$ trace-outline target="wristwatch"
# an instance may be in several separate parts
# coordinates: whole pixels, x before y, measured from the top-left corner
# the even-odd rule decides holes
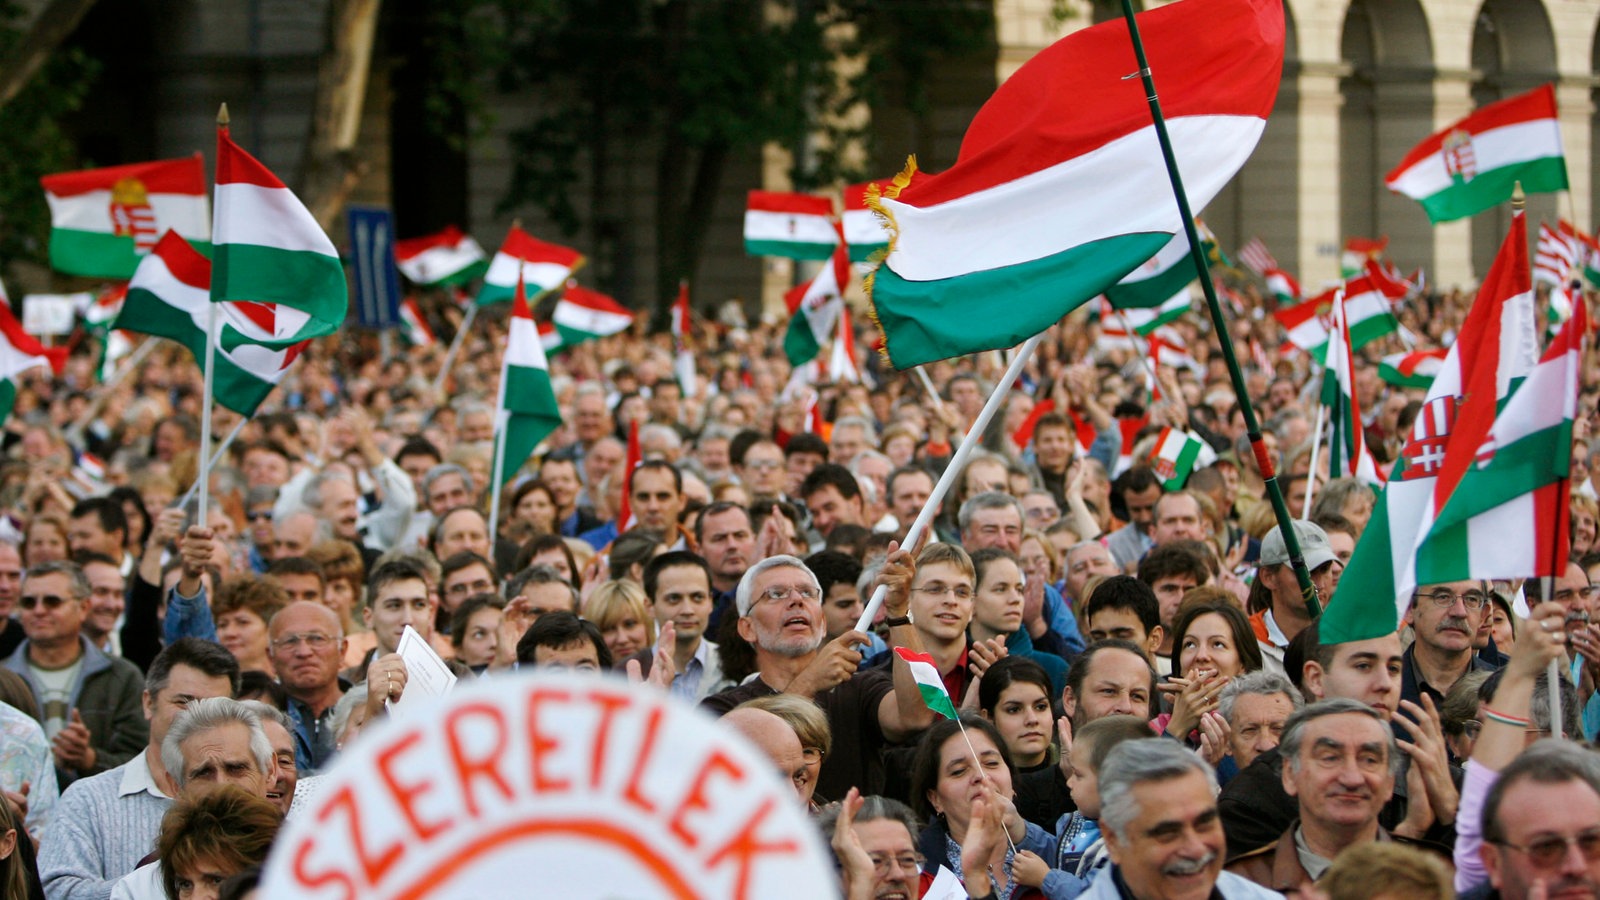
[[[912,621],[908,615],[897,616],[889,617],[884,620],[885,625],[890,628],[907,625],[911,625]]]

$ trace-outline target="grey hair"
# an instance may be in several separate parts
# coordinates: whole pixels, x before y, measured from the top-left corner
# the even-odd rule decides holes
[[[1017,513],[1020,524],[1026,521],[1025,513],[1019,500],[1012,495],[994,491],[987,491],[972,496],[961,505],[958,515],[958,524],[960,531],[965,532],[969,529],[973,517],[977,512],[994,509],[1014,509]]]
[[[1122,742],[1111,750],[1100,769],[1098,784],[1102,810],[1101,821],[1102,828],[1115,833],[1120,841],[1128,841],[1128,827],[1141,813],[1133,792],[1138,785],[1154,781],[1168,781],[1196,772],[1204,776],[1213,796],[1219,791],[1215,771],[1199,754],[1176,741],[1164,740],[1132,740]]]
[[[1365,496],[1375,502],[1376,495],[1372,488],[1358,479],[1346,477],[1331,480],[1319,492],[1308,519],[1324,515],[1339,515],[1347,501],[1354,497]]]
[[[870,598],[872,589],[886,562],[885,555],[878,553],[870,556],[863,569],[861,574],[856,583],[857,593],[864,598]]]
[[[1329,698],[1308,705],[1296,711],[1286,720],[1278,748],[1281,758],[1297,772],[1300,767],[1300,757],[1301,744],[1306,726],[1317,719],[1331,715],[1352,714],[1368,716],[1378,723],[1384,736],[1388,763],[1392,775],[1398,777],[1405,766],[1406,758],[1401,752],[1389,722],[1375,709],[1359,701],[1348,698]]]
[[[854,816],[854,823],[861,823],[882,820],[896,821],[905,826],[914,844],[922,829],[915,812],[902,801],[888,797],[870,795],[863,798],[861,807]],[[813,821],[823,832],[825,840],[831,844],[837,824],[840,803],[836,801],[827,805],[814,814]]]
[[[876,446],[876,428],[873,422],[861,415],[850,415],[839,418],[834,424],[832,432],[837,433],[839,428],[844,427],[849,428],[853,427],[862,430],[870,443]]]
[[[741,618],[748,616],[754,605],[753,589],[756,578],[770,570],[782,567],[791,567],[804,572],[814,588],[820,591],[820,583],[816,576],[802,560],[792,555],[782,554],[766,558],[750,567],[741,579],[736,590],[736,608]]]
[[[301,495],[301,503],[309,511],[320,511],[322,504],[322,495],[323,485],[333,482],[355,483],[348,472],[342,469],[335,469],[320,472],[308,480]]]
[[[432,485],[439,479],[451,474],[457,474],[461,476],[466,490],[470,493],[474,491],[474,483],[471,473],[462,466],[454,463],[441,463],[430,468],[424,475],[422,486],[422,492],[425,498],[430,493]]]
[[[52,574],[65,575],[69,581],[69,588],[73,600],[81,601],[90,597],[92,589],[81,567],[68,560],[51,560],[29,566],[23,574],[23,583],[30,579]]]
[[[277,501],[279,494],[279,488],[269,485],[259,485],[249,489],[246,495],[245,504],[247,508],[261,504],[271,504]]]
[[[1263,669],[1235,677],[1223,688],[1218,701],[1218,713],[1232,726],[1232,716],[1235,704],[1241,695],[1272,696],[1278,694],[1284,694],[1291,702],[1293,710],[1299,710],[1304,704],[1303,698],[1284,675]]]
[[[342,696],[335,704],[330,722],[335,741],[342,741],[354,709],[360,706],[365,706],[369,695],[369,686],[364,682],[353,687]]]
[[[263,776],[272,769],[274,755],[259,715],[243,702],[225,697],[213,697],[192,701],[175,719],[162,744],[161,751],[162,764],[179,788],[185,787],[187,779],[181,745],[196,735],[233,724],[244,724],[250,732],[249,747]]]
[[[1564,678],[1558,679],[1564,732],[1560,735],[1555,735],[1552,726],[1548,673],[1541,673],[1535,681],[1531,700],[1529,716],[1532,720],[1534,728],[1547,735],[1582,738],[1583,734],[1582,725],[1583,703],[1579,700],[1576,688]]]
[[[664,424],[658,423],[651,423],[643,426],[639,429],[639,439],[641,446],[648,441],[660,440],[667,447],[675,449],[682,449],[682,437],[676,430]]]
[[[263,723],[270,721],[275,722],[283,727],[293,736],[295,730],[292,721],[285,712],[267,703],[257,700],[240,700],[239,702],[251,711],[256,713]]]

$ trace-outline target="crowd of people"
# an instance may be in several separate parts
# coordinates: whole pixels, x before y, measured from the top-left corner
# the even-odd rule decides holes
[[[55,380],[39,369],[20,377],[0,483],[0,900],[237,897],[250,890],[281,823],[310,803],[327,771],[408,689],[401,637],[412,628],[466,681],[527,668],[601,672],[696,703],[763,752],[835,851],[843,897],[918,898],[944,868],[975,898],[1600,897],[1599,627],[1590,624],[1600,563],[1600,446],[1588,446],[1600,372],[1589,359],[1572,467],[1572,564],[1546,593],[1535,581],[1421,585],[1398,633],[1328,644],[1298,585],[1211,330],[1195,315],[1177,324],[1193,364],[1160,369],[1161,399],[1149,396],[1143,359],[1102,343],[1087,310],[1054,327],[1016,384],[1000,384],[1001,352],[931,364],[922,378],[886,371],[861,333],[860,380],[832,382],[783,358],[781,320],[750,322],[733,306],[695,322],[693,379],[678,378],[671,339],[635,329],[570,349],[550,361],[563,423],[504,486],[497,523],[489,517],[503,318],[482,314],[449,373],[438,344],[380,354],[376,337],[350,331],[313,345],[211,469],[207,509],[189,491],[200,469],[200,373],[182,348],[163,345],[124,380],[99,388],[85,347]],[[1312,464],[1317,376],[1248,287],[1230,326],[1321,602],[1338,604],[1340,575],[1373,512],[1374,488]],[[1377,344],[1357,356],[1355,385],[1374,452],[1392,464],[1409,435],[1422,392],[1380,379]],[[924,541],[901,545],[992,391],[1004,405],[958,473]],[[1168,424],[1199,434],[1218,456],[1178,486],[1151,463],[1153,439]],[[1448,345],[1471,297],[1450,294],[1413,297],[1400,319],[1421,342]],[[959,718],[934,713],[898,648],[929,655]],[[870,630],[856,630],[867,601],[880,588],[885,600]],[[436,331],[448,334],[461,311],[438,296]],[[212,435],[227,435],[238,419],[219,407]],[[1512,614],[1522,590],[1532,617]]]

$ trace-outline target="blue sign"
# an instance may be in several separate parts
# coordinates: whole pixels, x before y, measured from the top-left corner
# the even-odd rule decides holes
[[[393,213],[383,207],[347,206],[352,264],[354,268],[358,324],[364,327],[386,329],[400,326],[398,272],[394,255]]]

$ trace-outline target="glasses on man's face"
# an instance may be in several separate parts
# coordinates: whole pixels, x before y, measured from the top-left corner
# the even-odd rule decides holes
[[[1480,590],[1473,589],[1457,593],[1446,588],[1440,588],[1421,595],[1426,598],[1435,606],[1442,609],[1453,608],[1458,598],[1467,610],[1481,610],[1487,606],[1490,601],[1489,595]]]
[[[336,639],[332,636],[320,633],[309,633],[288,635],[272,641],[273,648],[284,651],[294,651],[303,644],[315,652],[324,650],[334,643]]]
[[[1570,847],[1575,845],[1585,860],[1589,862],[1600,861],[1600,828],[1586,830],[1574,836],[1551,835],[1543,836],[1524,845],[1500,841],[1493,843],[1526,854],[1531,862],[1542,868],[1552,868],[1559,865],[1566,856]]]
[[[759,596],[756,602],[783,602],[794,596],[808,602],[820,602],[821,594],[818,589],[808,586],[798,587],[776,586],[764,590]]]
[[[943,583],[935,583],[928,585],[915,587],[911,590],[936,597],[948,595],[952,595],[958,600],[967,600],[972,598],[973,590],[965,585],[955,585]]]
[[[70,599],[57,595],[25,595],[19,597],[18,604],[23,610],[31,611],[42,605],[44,609],[53,611],[64,605]]]

